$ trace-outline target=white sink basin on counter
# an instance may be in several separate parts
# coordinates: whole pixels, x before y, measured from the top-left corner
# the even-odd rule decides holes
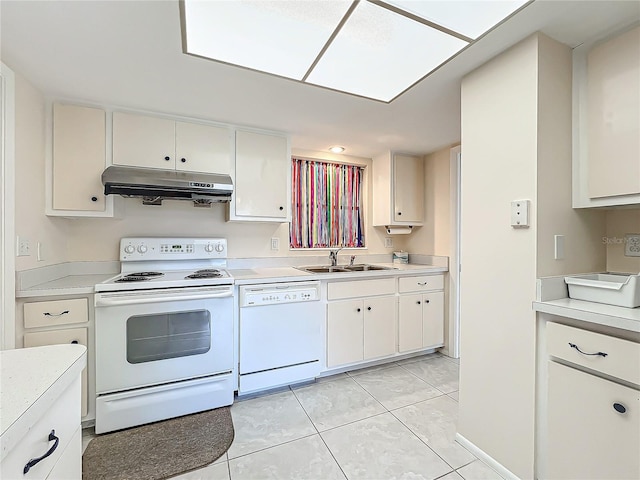
[[[565,277],[565,281],[568,286],[569,297],[574,299],[594,302],[623,307],[632,308],[640,307],[640,275],[594,274],[587,275],[571,276]]]

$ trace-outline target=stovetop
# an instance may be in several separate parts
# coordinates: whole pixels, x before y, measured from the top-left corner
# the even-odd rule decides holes
[[[233,285],[233,279],[226,269],[218,268],[214,269],[208,268],[199,269],[179,270],[159,272],[138,272],[122,273],[96,285],[95,292],[124,291],[146,289],[179,288],[184,287],[213,286],[220,285]]]
[[[226,240],[221,238],[182,238],[137,237],[121,239],[120,246],[121,273],[95,286],[95,292],[108,292],[226,285],[233,285],[233,279],[226,269]]]

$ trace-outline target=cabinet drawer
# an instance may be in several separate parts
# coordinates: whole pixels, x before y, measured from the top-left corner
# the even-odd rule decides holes
[[[2,462],[0,478],[13,479],[19,479],[26,478],[30,480],[45,479],[58,461],[76,433],[80,425],[80,382],[78,378],[70,385],[46,413],[36,421],[30,430],[18,443]],[[29,460],[40,457],[54,445],[53,441],[49,442],[48,437],[53,429],[60,442],[52,454],[31,468],[27,475],[23,475],[23,469]]]
[[[77,299],[57,300],[53,301],[24,303],[24,324],[25,328],[29,328],[79,323],[83,323],[88,321],[88,300],[84,298]]]
[[[380,295],[387,295],[395,293],[395,277],[390,277],[381,279],[363,280],[348,282],[336,282],[328,283],[328,300],[344,299],[349,298],[369,296]]]
[[[549,355],[589,368],[596,371],[640,385],[640,344],[610,336],[556,323],[548,323],[547,328],[547,346]],[[587,355],[599,352],[605,353],[607,355]]]
[[[24,334],[24,348],[58,344],[67,344],[76,342],[87,347],[87,328],[75,328],[71,329],[56,330],[43,332],[27,333]],[[82,380],[81,407],[81,412],[82,416],[86,416],[88,411],[87,370],[86,366],[82,372],[81,376]]]
[[[399,280],[399,293],[440,290],[444,289],[444,275],[424,275],[422,276],[400,277]]]

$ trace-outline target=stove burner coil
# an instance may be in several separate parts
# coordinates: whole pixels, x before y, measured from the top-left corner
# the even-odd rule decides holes
[[[150,271],[152,272],[135,272],[127,275],[124,277],[159,277],[164,275],[164,273]]]
[[[128,275],[119,279],[115,280],[115,283],[132,282],[147,281],[151,279],[153,277],[138,276]]]
[[[119,279],[114,281],[117,283],[132,282],[146,281],[154,278],[163,276],[164,274],[160,272],[136,272],[125,275]]]
[[[207,272],[201,271],[203,272],[199,271],[184,277],[187,279],[206,279],[217,278],[222,277],[222,274],[218,271],[211,271]]]
[[[196,274],[207,273],[220,273],[220,270],[216,269],[202,269],[194,271]]]

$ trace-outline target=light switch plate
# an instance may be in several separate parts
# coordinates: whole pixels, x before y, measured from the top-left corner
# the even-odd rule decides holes
[[[275,250],[275,251],[279,250],[279,238],[277,237],[272,237],[271,240],[271,250]]]
[[[625,256],[640,257],[640,234],[625,234]]]
[[[511,226],[514,228],[529,228],[529,208],[530,200],[516,200],[511,202]]]

